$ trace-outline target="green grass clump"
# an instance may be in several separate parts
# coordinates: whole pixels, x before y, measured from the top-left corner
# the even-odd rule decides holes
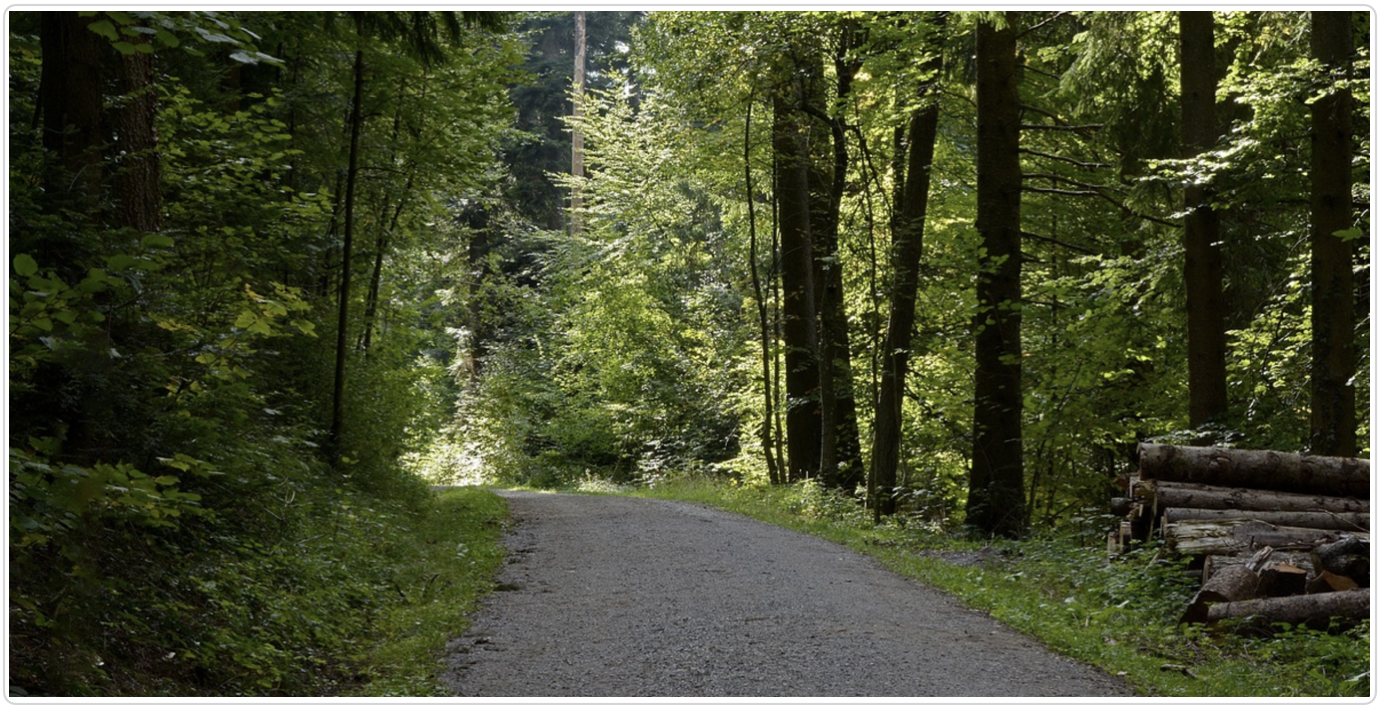
[[[1370,695],[1370,623],[1342,632],[1329,633],[1278,626],[1270,633],[1236,634],[1177,623],[1197,584],[1186,572],[1185,562],[1152,545],[1110,559],[1096,517],[1055,532],[1017,541],[983,540],[895,517],[877,525],[852,499],[830,493],[811,483],[775,487],[732,485],[701,478],[667,482],[632,494],[707,504],[832,540],[873,556],[892,570],[953,594],[968,605],[1038,639],[1062,653],[1125,678],[1135,689],[1149,695],[1181,697],[1360,697]]]

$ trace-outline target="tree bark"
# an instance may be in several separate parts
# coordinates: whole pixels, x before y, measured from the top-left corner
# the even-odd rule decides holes
[[[967,509],[969,524],[986,533],[1013,536],[1025,528],[1022,428],[1021,349],[1021,255],[1020,228],[1021,170],[1019,158],[1020,131],[1015,22],[1016,13],[1008,12],[1006,26],[998,29],[991,20],[981,21],[977,27],[978,191],[977,229],[984,244],[977,277],[977,293],[974,440]]]
[[[895,206],[900,216],[894,222],[894,235],[891,247],[892,285],[874,420],[869,498],[877,514],[889,515],[895,513],[895,500],[891,490],[896,486],[902,436],[902,403],[915,318],[916,303],[931,171],[939,116],[937,88],[942,67],[942,55],[937,52],[926,63],[926,69],[933,74],[919,89],[921,106],[910,116],[905,175],[900,202]],[[934,24],[942,29],[945,16],[941,14]]]
[[[341,279],[339,285],[336,354],[333,388],[332,421],[329,436],[329,454],[333,464],[339,464],[342,458],[344,404],[348,351],[347,340],[353,252],[355,192],[358,170],[359,139],[362,128],[362,107],[365,67],[363,50],[357,50],[354,59],[353,101],[349,118],[350,131],[344,203]]]
[[[1333,618],[1340,620],[1343,626],[1350,626],[1370,617],[1369,588],[1350,591],[1247,600],[1240,602],[1224,602],[1212,605],[1208,610],[1207,622],[1213,623],[1229,619],[1242,620],[1240,628],[1266,629],[1276,623],[1302,624],[1315,629],[1328,629]]]
[[[1311,494],[1302,494],[1188,483],[1151,480],[1143,480],[1137,484],[1138,495],[1146,499],[1153,511],[1157,512],[1174,507],[1192,507],[1202,509],[1226,509],[1248,511],[1311,511],[1341,513],[1369,513],[1369,499]]]
[[[1341,457],[1329,457],[1270,451],[1207,447],[1191,447],[1150,444],[1141,444],[1140,449],[1140,479],[1196,483],[1272,490],[1285,492],[1368,498],[1370,486],[1369,460]]]
[[[583,102],[585,86],[585,70],[587,45],[586,32],[586,16],[584,11],[575,11],[574,15],[575,21],[572,116],[578,120],[583,114]],[[572,149],[571,173],[573,177],[580,178],[584,176],[584,138],[582,128],[576,124],[572,129]],[[570,233],[576,237],[583,232],[582,199],[579,187],[574,186],[571,193]]]
[[[822,418],[819,401],[819,370],[817,362],[817,336],[813,271],[814,265],[809,207],[807,154],[803,141],[799,116],[795,106],[800,104],[799,87],[787,71],[785,77],[773,95],[773,147],[775,155],[775,179],[782,266],[782,334],[784,354],[786,397],[786,479],[792,481],[817,476],[820,468]]]
[[[39,87],[43,132],[42,144],[51,158],[44,175],[45,192],[55,195],[70,195],[76,199],[78,210],[93,210],[103,191],[102,152],[105,141],[103,130],[103,95],[102,58],[105,40],[87,28],[92,18],[83,18],[75,11],[44,11],[40,20],[40,44],[43,57]]]
[[[1187,521],[1166,525],[1164,534],[1168,547],[1181,555],[1230,555],[1254,551],[1265,546],[1287,551],[1310,549],[1318,545],[1340,540],[1347,532],[1270,525],[1266,522],[1246,521],[1204,522]]]
[[[1274,525],[1330,530],[1369,532],[1369,513],[1337,513],[1322,511],[1246,511],[1233,509],[1169,508],[1163,511],[1161,518],[1164,524],[1171,524],[1183,521],[1214,522],[1226,522],[1252,520]]]
[[[1192,184],[1184,189],[1184,224],[1186,301],[1189,378],[1189,427],[1198,428],[1219,418],[1227,409],[1226,369],[1225,310],[1222,291],[1223,265],[1220,244],[1220,219],[1211,205],[1212,190],[1206,185]],[[1184,158],[1193,158],[1212,148],[1218,137],[1215,105],[1216,77],[1213,20],[1212,11],[1180,11],[1179,16],[1180,31],[1182,152]]]
[[[115,191],[119,203],[116,212],[116,224],[145,232],[162,231],[161,165],[156,128],[157,100],[154,81],[154,54],[136,52],[121,56],[116,66],[116,75],[121,98],[119,106],[110,112],[120,152],[115,160],[117,171],[114,178]],[[130,40],[137,45],[150,46],[145,34]]]
[[[763,401],[763,418],[758,430],[759,438],[768,472],[769,484],[780,484],[782,480],[773,446],[774,398],[772,367],[772,331],[769,325],[767,306],[758,267],[758,245],[751,150],[752,109],[754,101],[750,98],[747,107],[744,128],[744,175],[749,227],[749,265],[752,285],[759,320],[761,353]]]
[[[1351,180],[1351,96],[1345,88],[1336,87],[1311,105],[1312,135],[1311,180],[1312,349],[1310,450],[1317,454],[1347,456],[1356,455],[1356,403],[1353,379],[1357,370],[1354,337],[1355,320],[1351,244],[1337,234],[1353,227]],[[1347,77],[1352,48],[1350,11],[1312,12],[1312,54],[1337,81]]]

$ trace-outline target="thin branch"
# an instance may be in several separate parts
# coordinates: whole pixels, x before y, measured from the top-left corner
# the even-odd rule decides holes
[[[1021,231],[1021,237],[1028,238],[1053,244],[1087,255],[1097,255],[1096,251],[1069,243],[1053,237],[1026,231]]]
[[[1053,194],[1065,196],[1078,196],[1101,197],[1105,196],[1100,191],[1092,190],[1069,190],[1053,188],[1032,187],[1031,186],[1022,187],[1022,192]]]
[[[1075,125],[1053,125],[1031,124],[1023,124],[1019,127],[1023,130],[1041,130],[1062,131],[1089,132],[1102,129],[1105,125],[1101,124]]]
[[[1109,168],[1112,165],[1106,163],[1086,162],[1081,161],[1071,158],[1050,154],[1026,148],[1021,148],[1020,152],[1042,158],[1063,162],[1087,169]]]
[[[1043,21],[1036,24],[1020,32],[1017,36],[1018,39],[1024,38],[1028,34],[1044,27],[1057,21],[1063,17],[1069,14],[1068,11],[1060,11]]]

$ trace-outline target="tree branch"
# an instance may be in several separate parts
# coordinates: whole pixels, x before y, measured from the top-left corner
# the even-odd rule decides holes
[[[1043,158],[1063,162],[1087,169],[1107,168],[1112,166],[1106,163],[1084,162],[1070,158],[1046,153],[1026,148],[1020,148],[1021,153]]]
[[[1069,243],[1053,237],[1026,231],[1022,231],[1021,236],[1023,237],[1045,242],[1060,246],[1087,255],[1097,255],[1096,251]]]

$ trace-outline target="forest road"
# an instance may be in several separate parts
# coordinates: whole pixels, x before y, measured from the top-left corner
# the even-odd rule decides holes
[[[500,587],[483,601],[468,631],[451,643],[444,680],[461,697],[746,697],[750,696],[879,697],[957,697],[1134,696],[1123,681],[1056,654],[1031,639],[931,588],[886,570],[874,560],[835,543],[701,505],[649,499],[503,491],[516,521],[505,541],[509,556],[497,579]]]

